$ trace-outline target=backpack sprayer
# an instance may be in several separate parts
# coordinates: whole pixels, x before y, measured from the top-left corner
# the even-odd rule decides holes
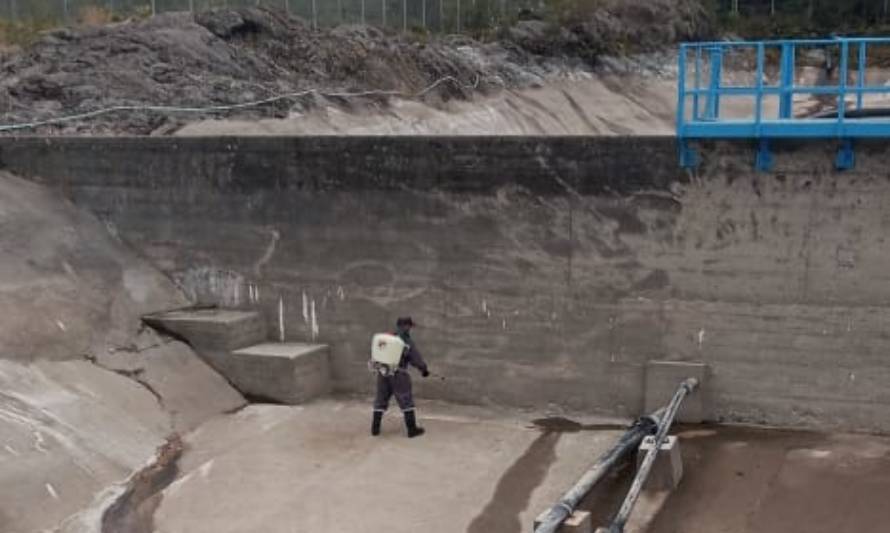
[[[388,333],[379,333],[372,336],[371,357],[369,364],[369,370],[384,376],[389,376],[394,374],[398,369],[402,358],[406,351],[411,348],[399,336]],[[434,373],[430,373],[431,376],[443,381],[445,377]]]

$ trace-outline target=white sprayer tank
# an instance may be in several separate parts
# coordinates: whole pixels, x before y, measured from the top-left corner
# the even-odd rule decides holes
[[[405,342],[397,336],[386,333],[378,333],[373,336],[372,341],[371,357],[373,361],[393,367],[398,366],[406,346]]]

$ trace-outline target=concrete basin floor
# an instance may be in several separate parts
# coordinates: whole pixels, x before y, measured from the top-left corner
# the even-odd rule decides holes
[[[530,530],[535,516],[554,502],[598,456],[613,444],[622,431],[581,420],[582,424],[556,424],[543,428],[531,425],[532,415],[437,404],[421,404],[418,415],[428,434],[412,440],[405,437],[400,413],[392,408],[387,414],[381,437],[369,436],[371,404],[354,400],[326,399],[303,406],[252,405],[236,413],[213,419],[185,437],[186,451],[179,464],[179,477],[162,493],[162,500],[153,517],[155,533],[272,533],[429,532],[511,533]]]
[[[890,438],[868,435],[831,434],[737,427],[688,427],[678,429],[684,460],[685,477],[677,490],[668,497],[651,521],[648,533],[886,533],[890,527]]]

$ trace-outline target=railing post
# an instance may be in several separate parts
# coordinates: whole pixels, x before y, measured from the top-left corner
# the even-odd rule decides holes
[[[837,115],[838,119],[838,135],[841,132],[845,117],[846,107],[846,103],[845,99],[847,91],[848,68],[849,43],[846,39],[841,42],[841,50],[838,97],[837,100],[838,111]]]
[[[865,73],[867,66],[867,43],[863,41],[859,43],[858,66],[857,98],[857,110],[861,110],[863,107],[863,89],[865,85],[866,78],[865,77]]]
[[[792,115],[793,105],[793,99],[795,52],[794,45],[790,43],[782,43],[780,75],[780,96],[779,119],[790,119]]]
[[[701,46],[696,46],[696,58],[694,70],[694,83],[693,104],[692,118],[694,122],[700,119],[700,96],[698,92],[701,87],[702,55],[702,50]]]
[[[682,139],[684,130],[685,116],[687,64],[687,48],[686,44],[681,44],[678,60],[678,99],[676,121],[677,137]]]
[[[719,118],[720,106],[720,90],[722,74],[722,70],[723,48],[718,45],[709,48],[710,58],[710,79],[707,103],[706,118],[710,120],[715,120]]]
[[[760,42],[757,46],[756,89],[757,89],[755,99],[755,130],[757,135],[760,136],[760,127],[762,119],[763,89],[764,88],[763,81],[764,72],[765,52],[764,42]]]

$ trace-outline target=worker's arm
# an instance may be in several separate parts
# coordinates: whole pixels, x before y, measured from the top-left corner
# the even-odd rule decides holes
[[[413,342],[410,342],[407,357],[408,363],[421,371],[422,376],[426,378],[429,374],[428,366]]]

